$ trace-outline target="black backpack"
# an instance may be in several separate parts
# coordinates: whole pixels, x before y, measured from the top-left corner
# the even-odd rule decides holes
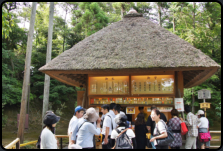
[[[128,128],[122,131],[122,132],[117,129],[116,130],[119,134],[116,139],[116,143],[115,144],[114,149],[133,149],[133,147],[131,143],[130,139],[127,135],[126,132],[128,129]]]

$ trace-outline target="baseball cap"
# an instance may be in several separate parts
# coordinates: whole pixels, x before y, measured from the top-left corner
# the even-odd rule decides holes
[[[60,119],[60,117],[55,115],[54,113],[50,112],[48,113],[44,116],[44,118],[43,123],[47,125],[49,125],[57,123]]]
[[[79,106],[78,105],[75,109],[75,113],[74,114],[78,111],[82,110],[85,111],[85,109],[83,107]]]
[[[198,110],[197,114],[195,115],[199,115],[204,114],[204,111],[202,110]]]

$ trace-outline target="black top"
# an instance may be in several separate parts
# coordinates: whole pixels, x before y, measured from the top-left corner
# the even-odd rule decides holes
[[[146,126],[151,126],[151,135],[153,135],[153,133],[155,126],[155,121],[152,121],[151,115],[150,114],[146,123]],[[166,116],[162,113],[160,115],[160,119],[161,119],[165,122],[167,122]]]
[[[146,127],[146,124],[142,124],[144,125],[135,125],[135,132],[137,147],[137,149],[145,149],[146,143],[146,133],[148,133],[148,131]]]

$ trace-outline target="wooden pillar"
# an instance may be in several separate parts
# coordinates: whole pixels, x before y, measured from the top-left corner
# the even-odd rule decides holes
[[[78,105],[82,106],[82,103],[85,91],[77,91],[77,107]]]

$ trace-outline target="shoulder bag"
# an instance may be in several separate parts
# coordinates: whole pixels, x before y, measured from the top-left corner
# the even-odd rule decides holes
[[[173,140],[174,142],[174,136],[172,131],[171,128],[167,127],[165,123],[162,121],[165,126],[166,130],[167,130],[167,134],[168,136],[166,138],[156,139],[158,147],[159,146],[168,146]],[[159,135],[161,135],[158,129],[157,127],[157,131]]]
[[[207,142],[211,140],[211,137],[210,132],[206,132],[208,133],[199,133],[199,136],[200,142]]]

